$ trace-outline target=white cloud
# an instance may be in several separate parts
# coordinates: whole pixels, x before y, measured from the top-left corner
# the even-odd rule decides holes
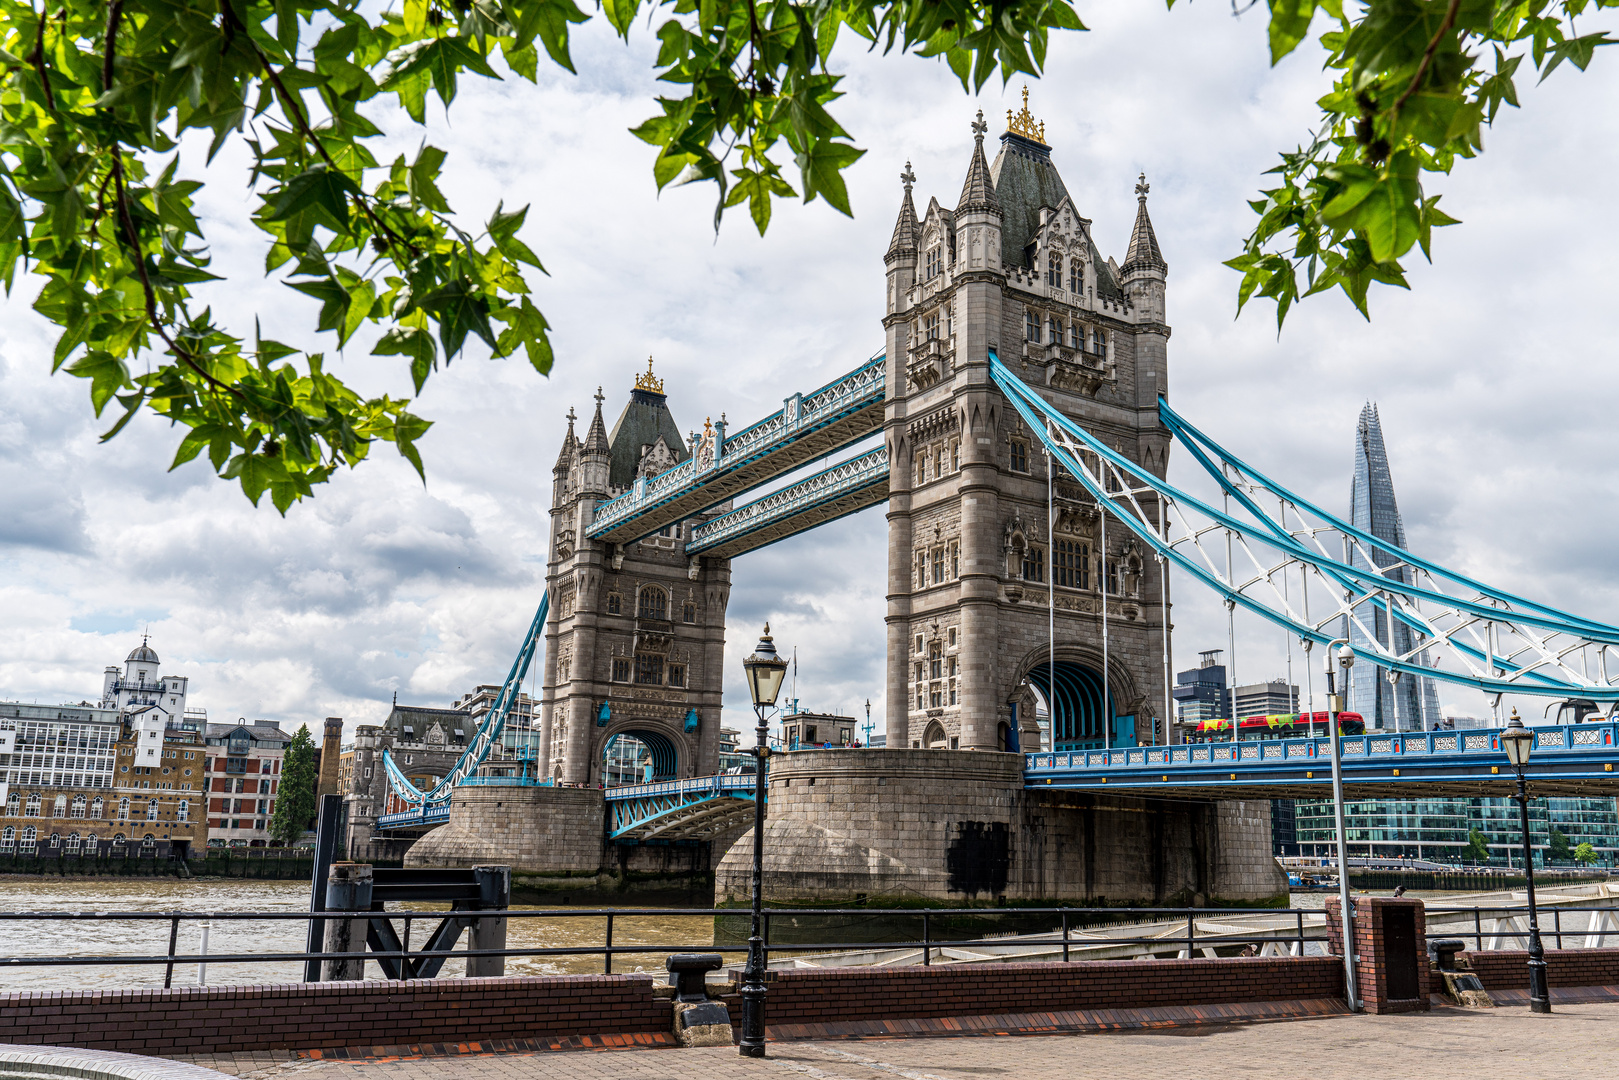
[[[725,411],[735,426],[856,365],[882,343],[883,259],[906,159],[919,174],[918,193],[954,205],[971,145],[967,125],[979,104],[995,122],[1021,89],[991,87],[975,104],[935,62],[869,56],[846,40],[846,92],[835,111],[869,153],[849,174],[854,221],[819,204],[781,206],[766,240],[739,214],[714,237],[711,188],[653,190],[650,149],[625,130],[655,111],[649,36],[627,49],[593,25],[575,43],[581,77],[542,67],[541,84],[463,82],[450,123],[439,112],[422,132],[374,109],[396,132],[376,153],[412,153],[423,138],[450,151],[443,187],[472,223],[501,203],[532,206],[525,235],[553,275],[535,278],[536,299],[555,327],[557,371],[543,380],[521,363],[464,356],[432,379],[419,408],[438,423],[425,441],[428,487],[388,451],[282,518],[248,504],[198,463],[165,473],[177,434],[148,419],[103,447],[80,380],[47,374],[52,334],[27,308],[31,285],[5,303],[0,338],[0,696],[57,700],[93,695],[101,667],[129,651],[135,623],[148,621],[166,670],[191,675],[195,701],[220,714],[377,722],[392,696],[435,705],[504,674],[539,597],[550,474],[570,404],[585,412],[599,383],[615,412],[637,367],[655,353],[677,421],[688,430]],[[1505,587],[1602,619],[1615,609],[1615,504],[1606,415],[1617,390],[1611,252],[1619,215],[1606,187],[1619,164],[1619,115],[1599,107],[1619,90],[1612,63],[1558,74],[1489,132],[1490,153],[1431,186],[1465,225],[1436,235],[1436,267],[1410,259],[1414,292],[1375,294],[1370,325],[1330,296],[1303,304],[1279,339],[1263,306],[1233,323],[1234,275],[1222,267],[1251,225],[1245,203],[1280,150],[1304,140],[1325,75],[1307,49],[1269,70],[1262,21],[1213,5],[1115,5],[1084,13],[1095,32],[1054,39],[1047,78],[1030,89],[1065,179],[1105,250],[1121,259],[1134,212],[1134,176],[1148,172],[1156,230],[1170,264],[1171,382],[1176,407],[1244,458],[1332,509],[1346,504],[1354,422],[1363,400],[1378,401],[1411,543],[1417,551]],[[874,510],[737,561],[731,610],[728,724],[748,723],[738,664],[766,618],[801,661],[799,694],[807,708],[883,711],[883,518]],[[243,160],[222,154],[204,210],[215,257],[232,282],[210,299],[239,332],[259,313],[266,333],[314,347],[313,304],[261,277],[261,237],[225,216],[241,212]],[[1226,638],[1222,608],[1186,585],[1177,590],[1177,667]],[[1280,673],[1285,659],[1277,631],[1240,621],[1238,660],[1243,679]],[[403,367],[353,349],[332,364],[369,391],[409,392]],[[1464,711],[1478,711],[1477,695],[1446,695]]]

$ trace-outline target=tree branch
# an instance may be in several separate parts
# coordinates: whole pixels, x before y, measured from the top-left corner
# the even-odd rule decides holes
[[[48,15],[48,0],[42,0],[40,15],[36,31],[36,45],[31,58],[38,74],[47,106],[53,113],[58,111],[46,66],[44,50],[44,33]]]
[[[1391,109],[1391,115],[1396,115],[1409,98],[1419,89],[1422,80],[1430,66],[1437,49],[1445,36],[1453,27],[1458,14],[1460,0],[1449,0],[1446,13],[1438,29],[1426,48],[1418,68],[1409,85]]]

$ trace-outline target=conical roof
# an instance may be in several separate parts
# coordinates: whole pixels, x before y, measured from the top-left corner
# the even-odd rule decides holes
[[[1149,187],[1142,173],[1139,178],[1136,190],[1138,197],[1138,211],[1126,257],[1122,269],[1127,274],[1138,269],[1149,269],[1167,273],[1167,263],[1163,258],[1147,211],[1147,195]]]
[[[560,453],[553,471],[557,473],[567,472],[571,464],[571,458],[577,447],[577,439],[574,428],[576,417],[571,406],[567,415],[568,423],[568,429],[563,441]]]
[[[610,445],[607,435],[602,410],[602,403],[604,396],[599,386],[595,397],[596,405],[594,415],[582,448],[584,453],[606,455],[610,454]]]
[[[983,119],[983,112],[979,109],[976,122],[972,126],[976,144],[956,211],[957,216],[973,211],[1001,213],[1001,206],[983,148],[983,140],[987,127]]]
[[[912,196],[912,187],[915,177],[909,160],[901,177],[904,187],[903,201],[885,259],[916,252],[919,229],[917,217]]]
[[[686,460],[691,455],[667,405],[665,394],[638,386],[631,391],[630,399],[614,426],[609,438],[611,459],[609,482],[615,489],[627,488],[633,484],[642,459],[643,448],[654,445],[661,437],[676,463]]]

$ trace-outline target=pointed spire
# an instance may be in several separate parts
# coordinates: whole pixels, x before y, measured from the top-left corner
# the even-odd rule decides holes
[[[600,386],[595,396],[596,408],[582,450],[588,454],[610,455],[610,446],[607,436],[602,410],[602,403],[605,397]]]
[[[1167,263],[1163,258],[1147,211],[1147,197],[1150,187],[1142,173],[1135,188],[1138,199],[1138,212],[1127,253],[1122,269],[1125,275],[1137,270],[1155,270],[1161,273],[1167,272]]]
[[[891,240],[890,246],[885,256],[885,261],[891,261],[903,255],[916,253],[919,228],[912,193],[912,186],[916,178],[912,170],[911,162],[907,161],[904,170],[900,175],[904,188],[903,201]]]
[[[983,144],[987,126],[983,119],[983,113],[980,109],[972,128],[975,140],[974,153],[956,210],[957,216],[974,210],[991,212],[1000,215],[1001,208],[990,173],[990,168],[985,156]]]
[[[568,429],[563,441],[560,453],[553,471],[556,474],[566,473],[570,467],[572,454],[577,449],[577,438],[575,434],[575,428],[576,414],[571,406],[567,415]]]

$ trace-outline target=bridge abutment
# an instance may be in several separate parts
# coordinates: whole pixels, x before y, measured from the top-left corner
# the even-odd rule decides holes
[[[1287,880],[1270,854],[1268,804],[1156,800],[1025,789],[1021,755],[920,750],[820,750],[772,758],[766,828],[764,890],[767,902],[778,905],[963,906],[1009,903],[1093,903],[1098,905],[1267,904],[1286,901]],[[750,887],[751,847],[745,836],[721,859],[715,873],[715,903],[728,906],[747,902]]]

